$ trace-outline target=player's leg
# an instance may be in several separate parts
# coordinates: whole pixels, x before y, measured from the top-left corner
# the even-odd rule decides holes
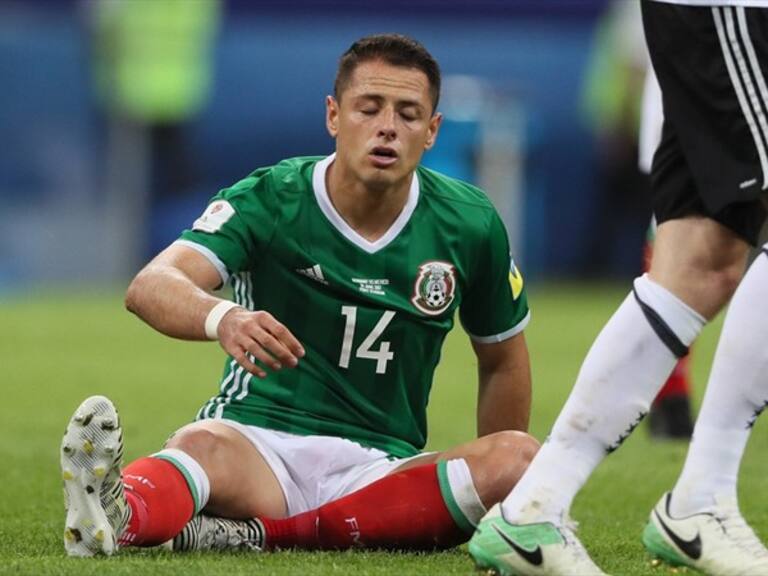
[[[204,517],[196,518],[174,542],[174,548],[182,550],[198,549],[267,548],[342,549],[352,547],[403,549],[428,549],[452,547],[467,540],[487,507],[499,501],[519,479],[538,447],[538,442],[529,435],[518,432],[500,432],[476,440],[448,451],[410,459],[402,464],[381,459],[374,468],[361,466],[354,481],[345,483],[346,489],[339,498],[281,521],[262,517],[250,522],[233,522]],[[245,533],[249,528],[258,539],[247,543],[225,536],[227,532]],[[216,531],[223,536],[217,538],[199,538],[199,533]]]
[[[680,360],[653,402],[648,416],[650,435],[655,438],[690,438],[693,426],[690,397],[691,381],[689,364],[690,354]],[[648,63],[642,99],[638,144],[638,166],[641,172],[647,176],[646,187],[650,195],[650,177],[654,155],[660,143],[664,119],[661,89],[652,66]],[[656,221],[654,217],[648,228],[643,253],[643,272],[647,272],[650,268],[656,231]]]
[[[573,391],[551,435],[512,494],[503,504],[504,516],[516,525],[500,520],[509,541],[527,539],[541,552],[549,574],[570,574],[584,555],[577,545],[571,530],[561,528],[559,542],[550,528],[551,542],[536,534],[544,526],[562,526],[571,500],[606,452],[615,449],[632,430],[647,409],[650,399],[703,326],[726,302],[741,275],[752,225],[761,221],[765,214],[741,203],[757,196],[755,173],[760,171],[756,151],[740,142],[731,147],[735,126],[741,130],[739,135],[749,138],[750,131],[737,103],[714,95],[729,92],[728,75],[721,57],[721,69],[710,77],[689,72],[694,69],[686,58],[699,58],[709,51],[715,64],[720,49],[713,19],[718,9],[700,9],[647,1],[642,3],[646,35],[665,98],[664,137],[654,160],[654,205],[661,224],[650,275],[636,280],[633,292],[610,320],[588,354]],[[481,526],[472,542],[496,564],[524,574],[537,573],[524,558],[493,536],[490,524]],[[735,224],[730,217],[740,211],[745,220]],[[583,572],[595,571],[594,563]],[[692,101],[690,93],[701,96]]]
[[[286,505],[282,490],[272,470],[254,445],[233,427],[214,421],[204,421],[191,424],[181,429],[168,440],[164,449],[154,455],[134,461],[126,467],[123,474],[127,497],[133,511],[132,518],[121,539],[121,545],[154,546],[165,542],[177,535],[192,517],[203,510],[207,513],[235,519],[249,518],[258,514],[279,517],[285,515]]]
[[[488,435],[441,452],[432,453],[410,460],[397,468],[394,472],[402,472],[414,467],[430,464],[435,464],[439,470],[451,468],[450,476],[455,476],[463,480],[457,480],[453,490],[455,494],[447,497],[457,501],[461,500],[461,493],[471,487],[486,510],[504,498],[520,479],[538,450],[540,445],[537,440],[528,434],[515,431],[505,431]],[[467,520],[472,524],[476,524],[479,518],[471,514]],[[443,483],[447,486],[451,483],[447,478]],[[456,473],[451,469],[456,466]]]
[[[496,510],[480,526],[469,547],[479,564],[493,566],[502,555],[508,554],[515,570],[524,574],[532,572],[545,562],[553,574],[569,574],[576,565],[579,572],[600,574],[568,527],[567,515],[573,498],[602,459],[620,445],[648,411],[650,403],[673,368],[705,323],[704,316],[648,274],[635,280],[633,289],[600,333],[583,363],[575,385],[547,440],[521,480],[502,506],[503,519]],[[678,269],[724,286],[733,265],[701,268],[701,263],[713,261],[706,252],[711,245],[700,240],[716,233],[726,241],[732,234],[714,221],[696,218],[665,222],[659,229],[657,256],[663,251],[668,237],[675,240]],[[711,314],[726,302],[728,295],[725,290],[700,293],[695,306]]]
[[[706,393],[684,468],[671,494],[665,494],[653,512],[643,536],[644,543],[652,553],[673,563],[691,565],[713,574],[742,573],[768,573],[768,552],[743,519],[737,503],[737,481],[739,466],[754,422],[768,404],[768,350],[764,344],[768,339],[768,304],[765,298],[765,288],[768,284],[768,247],[763,247],[763,253],[756,258],[734,296],[728,310],[712,368]]]
[[[689,354],[679,360],[672,372],[652,403],[648,416],[649,428],[652,437],[662,439],[690,438],[692,433],[693,421],[691,410],[691,384],[690,361],[691,355],[689,350]],[[656,223],[654,218],[649,227],[644,252],[643,264],[644,272],[648,272],[650,268],[656,231]]]
[[[508,518],[525,519],[527,502],[534,499],[541,505],[537,517],[557,523],[569,508],[572,498],[602,458],[617,448],[647,412],[650,402],[680,357],[698,334],[708,317],[714,315],[726,302],[734,285],[734,277],[744,261],[748,245],[720,224],[706,218],[686,218],[663,223],[658,230],[659,257],[667,244],[675,246],[668,258],[657,257],[650,273],[635,280],[633,289],[603,329],[585,359],[572,392],[553,428],[551,435],[510,498],[505,501],[504,510]],[[711,289],[685,288],[677,275],[701,278]],[[673,260],[678,263],[665,269],[662,265]],[[716,247],[727,244],[732,248],[722,251]],[[658,274],[656,266],[670,273]],[[713,236],[718,238],[717,242],[709,242]]]
[[[766,357],[765,345],[766,319],[765,295],[766,277],[765,257],[761,254],[752,265],[731,303],[715,357],[705,398],[684,469],[671,495],[665,494],[653,512],[644,536],[645,545],[655,554],[675,563],[689,564],[713,574],[768,573],[768,552],[741,517],[736,500],[736,482],[739,466],[753,421],[768,398],[768,381],[765,377]],[[718,53],[725,62],[722,77],[733,93],[731,100],[719,98],[720,111],[709,118],[723,152],[709,156],[725,160],[709,168],[717,173],[706,174],[708,182],[724,178],[730,179],[729,196],[739,196],[739,202],[728,205],[717,217],[754,245],[767,212],[758,195],[768,183],[768,162],[765,145],[768,129],[764,121],[768,100],[764,79],[768,72],[768,15],[765,11],[734,7],[713,7],[708,12],[713,20]]]
[[[285,502],[281,488],[267,463],[253,445],[234,429],[218,422],[199,422],[184,428],[170,439],[165,449],[151,456],[139,459],[126,466],[121,479],[122,433],[114,406],[107,398],[97,396],[87,399],[76,411],[69,424],[62,443],[61,462],[66,494],[67,516],[65,531],[65,547],[70,555],[112,554],[120,546],[132,545],[151,546],[161,544],[174,537],[194,515],[204,509],[232,518],[247,518],[256,514],[285,515]]]

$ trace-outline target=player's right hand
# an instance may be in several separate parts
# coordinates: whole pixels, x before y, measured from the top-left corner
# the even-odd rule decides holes
[[[262,365],[275,370],[280,370],[283,366],[296,367],[300,358],[304,356],[305,350],[293,334],[270,314],[264,311],[250,311],[240,307],[236,307],[227,312],[219,323],[217,333],[220,344],[224,350],[236,360],[238,364],[251,373],[260,378],[267,377]]]

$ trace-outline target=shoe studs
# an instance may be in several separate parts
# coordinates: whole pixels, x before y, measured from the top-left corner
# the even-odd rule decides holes
[[[68,542],[72,543],[76,543],[82,541],[82,535],[80,531],[76,528],[67,527],[64,532],[64,537]]]

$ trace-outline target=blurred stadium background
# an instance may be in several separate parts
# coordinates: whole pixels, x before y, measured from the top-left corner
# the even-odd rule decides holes
[[[56,283],[121,283],[192,221],[212,194],[257,168],[294,155],[325,155],[333,149],[324,127],[323,97],[331,91],[338,57],[358,36],[393,30],[419,38],[439,60],[446,80],[441,108],[447,118],[437,147],[425,158],[428,165],[487,187],[508,223],[517,261],[529,278],[631,276],[639,269],[639,251],[649,213],[645,191],[616,185],[608,195],[601,190],[605,125],[617,126],[623,99],[639,100],[639,89],[627,95],[627,77],[610,71],[596,56],[607,0],[393,0],[384,4],[351,0],[216,1],[184,0],[3,0],[0,4],[0,131],[4,144],[0,166],[0,292]],[[613,68],[628,66],[621,50],[610,49]],[[589,75],[603,65],[598,86]],[[606,204],[616,210],[606,218]]]
[[[471,562],[461,550],[433,557],[341,554],[211,558],[134,553],[112,564],[66,562],[60,542],[62,516],[56,452],[66,418],[85,395],[104,392],[115,399],[125,423],[128,460],[156,449],[170,431],[190,420],[220,373],[221,353],[216,346],[176,342],[154,333],[122,309],[121,296],[130,277],[201,212],[209,196],[256,168],[293,155],[325,155],[334,145],[325,132],[323,99],[331,90],[338,56],[360,35],[395,31],[419,38],[440,61],[445,79],[441,108],[446,118],[437,146],[426,158],[427,165],[485,186],[508,225],[516,261],[528,280],[534,319],[527,331],[534,376],[533,434],[543,439],[569,391],[584,354],[638,272],[650,211],[647,187],[635,168],[638,103],[646,63],[633,0],[391,0],[385,4],[352,0],[81,0],[0,0],[0,371],[4,400],[0,407],[0,574],[127,574],[142,570],[154,574],[287,574],[471,574]],[[680,443],[653,444],[641,430],[600,468],[576,503],[575,517],[584,521],[584,541],[611,573],[654,574],[637,539],[649,509],[678,473],[686,448]],[[465,337],[456,332],[449,337],[430,406],[430,449],[444,449],[474,435],[474,365]],[[759,424],[745,461],[742,497],[748,519],[765,535],[768,519],[764,498],[768,473],[766,424]],[[717,321],[706,329],[694,357],[694,379],[699,395],[720,326]]]

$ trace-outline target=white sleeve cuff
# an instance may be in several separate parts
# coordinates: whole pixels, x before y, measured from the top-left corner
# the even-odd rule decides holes
[[[467,333],[471,339],[475,342],[483,344],[490,343],[498,343],[506,340],[522,332],[529,322],[531,314],[529,310],[524,318],[513,327],[499,334],[488,336],[476,336],[467,331]]]
[[[202,245],[191,241],[181,239],[183,240],[176,240],[173,244],[183,245],[195,250],[208,259],[214,266],[217,270],[222,280],[222,285],[226,284],[230,276],[225,265],[213,251]]]

